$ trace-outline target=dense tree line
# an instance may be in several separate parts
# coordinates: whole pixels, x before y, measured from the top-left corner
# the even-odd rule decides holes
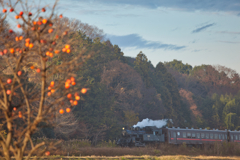
[[[66,18],[58,22],[59,24],[70,23],[71,30],[69,34],[69,38],[78,43],[74,49],[79,50],[86,48],[86,55],[94,51],[95,53],[92,58],[87,60],[81,69],[75,71],[76,76],[80,78],[78,83],[84,86],[88,86],[88,90],[87,94],[82,96],[77,106],[72,110],[71,114],[62,117],[55,118],[58,125],[54,127],[43,124],[44,128],[34,135],[36,137],[45,136],[50,138],[71,139],[75,138],[84,139],[90,139],[94,145],[101,140],[113,140],[120,135],[122,126],[126,125],[130,126],[135,124],[143,119],[147,118],[155,120],[160,119],[173,119],[173,124],[167,124],[179,127],[206,127],[224,129],[238,129],[240,125],[239,117],[240,113],[239,105],[240,99],[239,86],[240,88],[240,79],[238,74],[234,71],[228,68],[221,66],[202,65],[193,67],[188,64],[184,64],[180,61],[176,60],[169,62],[160,62],[154,67],[145,54],[141,52],[134,58],[124,56],[124,54],[117,45],[112,45],[109,40],[104,40],[103,32],[97,28],[77,21],[72,21]],[[34,73],[28,73],[28,79],[34,85],[38,83],[34,78]],[[70,57],[59,57],[60,60],[55,63],[61,64],[61,59],[71,58]],[[72,58],[79,54],[76,52],[72,52]],[[6,67],[1,62],[1,68]],[[53,76],[59,78],[58,73]]]

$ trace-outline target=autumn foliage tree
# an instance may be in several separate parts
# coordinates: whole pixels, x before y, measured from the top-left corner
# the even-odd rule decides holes
[[[52,123],[56,122],[55,117],[61,118],[61,114],[67,114],[71,112],[71,108],[77,105],[79,100],[81,99],[81,95],[86,93],[87,89],[77,83],[77,78],[75,73],[92,54],[83,47],[79,51],[78,42],[72,40],[76,32],[70,29],[68,24],[58,24],[63,15],[55,15],[56,2],[51,9],[46,7],[31,8],[29,4],[18,0],[13,2],[1,3],[3,9],[0,24],[0,44],[0,61],[1,65],[0,78],[0,119],[2,124],[1,130],[6,130],[6,136],[0,131],[0,143],[2,155],[8,160],[13,156],[18,160],[23,159],[24,154],[28,160],[32,155],[42,156],[50,154],[55,144],[44,142],[37,144],[33,143],[32,136],[37,130],[40,123]],[[17,24],[11,25],[6,25],[7,19],[15,19]]]

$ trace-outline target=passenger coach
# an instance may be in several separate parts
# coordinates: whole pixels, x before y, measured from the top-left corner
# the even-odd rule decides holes
[[[187,144],[195,145],[196,144],[213,143],[216,141],[222,142],[225,141],[229,141],[229,138],[227,137],[231,137],[231,141],[238,142],[240,142],[240,132],[236,131],[232,131],[213,129],[214,130],[201,129],[200,127],[200,129],[176,128],[172,127],[174,128],[163,128],[163,132],[165,135],[165,141],[170,144],[181,144],[184,142]]]

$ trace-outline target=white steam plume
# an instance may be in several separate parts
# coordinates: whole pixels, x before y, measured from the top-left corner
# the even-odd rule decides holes
[[[139,121],[136,125],[133,125],[133,127],[138,127],[142,128],[146,126],[156,126],[157,128],[161,128],[167,124],[168,119],[158,120],[153,120],[146,118],[147,119],[143,119],[140,123]],[[171,118],[170,121],[171,122],[172,122]]]

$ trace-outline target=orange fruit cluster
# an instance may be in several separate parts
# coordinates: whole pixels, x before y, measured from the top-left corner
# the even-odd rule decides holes
[[[53,81],[51,81],[49,87],[48,88],[49,92],[47,94],[48,96],[52,96],[50,95],[55,92],[55,88],[54,90],[53,88],[55,84],[55,82]]]
[[[65,46],[66,47],[62,49],[63,52],[70,53],[71,52],[70,45],[66,44]]]
[[[25,39],[25,45],[26,47],[33,48],[34,44],[32,43],[30,43],[30,38],[26,38],[28,39]]]
[[[18,114],[19,118],[22,118],[22,112],[21,111],[17,112],[20,114]]]
[[[72,86],[76,85],[75,79],[76,78],[72,77],[71,78],[66,80],[65,85],[66,90],[67,89],[70,88],[71,84]]]
[[[16,37],[15,40],[17,41],[21,41],[23,38],[21,35],[20,37]]]

